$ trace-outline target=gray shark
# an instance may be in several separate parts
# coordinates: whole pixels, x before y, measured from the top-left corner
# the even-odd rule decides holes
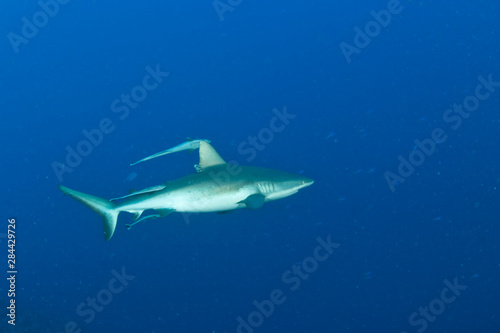
[[[222,213],[241,208],[257,209],[267,202],[287,197],[298,192],[298,190],[311,185],[314,181],[306,177],[272,169],[237,165],[225,162],[210,144],[209,140],[192,140],[130,164],[134,165],[164,155],[180,151],[199,149],[200,164],[195,165],[196,173],[166,183],[162,185],[155,186],[121,197],[109,200],[70,189],[64,186],[59,186],[60,190],[65,194],[86,205],[103,217],[104,236],[106,241],[110,240],[115,230],[118,216],[120,212],[127,212],[134,215],[134,223],[127,226],[128,228],[147,219],[163,217],[173,212],[189,213],[216,212]],[[145,210],[155,210],[154,214],[142,216]]]

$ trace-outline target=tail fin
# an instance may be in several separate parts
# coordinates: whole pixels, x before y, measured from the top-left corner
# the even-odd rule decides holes
[[[84,204],[99,214],[100,214],[103,219],[104,237],[107,242],[112,237],[115,230],[119,211],[116,204],[105,199],[101,198],[74,190],[68,188],[60,185],[59,188],[63,193],[70,196],[76,200]]]

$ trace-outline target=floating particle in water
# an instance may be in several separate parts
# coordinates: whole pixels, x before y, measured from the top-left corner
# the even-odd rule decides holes
[[[432,220],[434,221],[438,221],[442,219],[442,217],[440,216],[436,217]]]
[[[135,179],[136,178],[138,174],[135,172],[130,173],[128,176],[127,176],[125,181],[131,181]]]
[[[324,138],[327,139],[328,139],[334,136],[335,136],[335,132],[334,131],[330,131],[329,134]]]
[[[373,274],[369,271],[364,274],[366,280],[367,279],[371,279],[372,275]]]
[[[475,273],[477,274],[475,274],[470,278],[475,278],[479,277],[479,274]]]

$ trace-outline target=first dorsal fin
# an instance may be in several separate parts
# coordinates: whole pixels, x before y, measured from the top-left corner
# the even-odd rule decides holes
[[[217,152],[210,144],[210,140],[191,140],[181,144],[158,153],[149,156],[131,164],[131,166],[139,163],[145,161],[161,156],[168,154],[185,150],[199,149],[199,154],[200,160],[199,164],[194,167],[200,172],[205,168],[226,163],[220,156]]]
[[[217,165],[224,164],[226,163],[220,156],[214,148],[209,143],[205,141],[201,141],[200,144],[199,150],[200,160],[199,167],[204,168]]]

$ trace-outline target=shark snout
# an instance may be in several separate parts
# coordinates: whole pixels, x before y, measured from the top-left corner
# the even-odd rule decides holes
[[[314,182],[314,180],[307,178],[305,178],[301,180],[302,187],[306,187],[312,185]]]

